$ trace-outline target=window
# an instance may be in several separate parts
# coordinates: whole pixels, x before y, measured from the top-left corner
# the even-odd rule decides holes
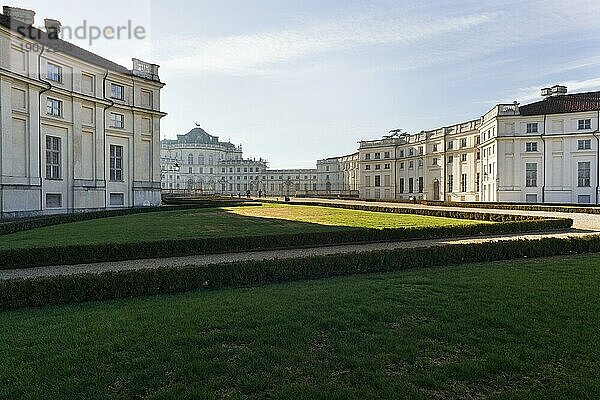
[[[46,179],[61,179],[61,138],[52,136],[46,136]]]
[[[526,194],[526,203],[537,203],[537,194]]]
[[[453,155],[449,155],[447,159],[448,161],[448,163],[453,163]]]
[[[124,127],[124,115],[115,113],[111,113],[110,118],[110,125],[112,128],[116,128],[123,129]]]
[[[410,149],[409,150],[409,156],[413,156],[414,154],[414,149],[412,148]]]
[[[409,167],[410,169],[414,168],[414,161],[409,161]]]
[[[189,154],[188,157],[188,164],[193,164],[194,162],[194,158],[192,154]]]
[[[188,173],[191,174],[193,173],[193,167],[188,167]]]
[[[375,170],[380,170],[381,169],[381,165],[380,164],[376,164],[375,166]]]
[[[466,162],[467,160],[467,154],[465,153],[466,154],[461,154],[461,162]]]
[[[419,193],[423,193],[424,186],[424,182],[423,177],[419,177],[418,180],[418,191]]]
[[[478,151],[476,153],[476,160],[480,160],[481,158],[481,153],[482,152]]]
[[[578,121],[578,129],[581,130],[587,130],[591,129],[591,119],[582,119]]]
[[[399,181],[399,193],[404,193],[404,178],[400,178]]]
[[[370,160],[370,153],[366,153],[368,154],[365,154],[365,160]]]
[[[420,155],[424,154],[423,153],[423,146],[421,146],[418,148],[419,154]]]
[[[436,144],[434,144],[432,150],[433,152],[437,152],[438,150],[438,145]]]
[[[414,180],[413,178],[409,178],[409,193],[413,193],[414,189]]]
[[[62,195],[60,194],[52,194],[48,193],[47,195],[46,193],[46,208],[61,208],[62,206]]]
[[[423,165],[423,160],[421,159],[419,159],[418,163],[419,167],[422,167]]]
[[[123,181],[123,147],[116,145],[110,145],[110,181]]]
[[[380,158],[381,154],[379,153],[375,153],[374,156],[375,159],[380,159],[381,157]]]
[[[371,187],[371,176],[365,176],[365,186],[369,187],[370,185]]]
[[[479,145],[481,141],[481,137],[478,135],[476,136],[475,137],[475,144],[478,145]]]
[[[461,192],[466,192],[467,190],[467,174],[462,174],[461,177]]]
[[[404,169],[404,162],[400,162],[400,169]]]
[[[526,152],[537,152],[538,150],[538,143],[536,142],[527,142],[526,145]]]
[[[529,133],[537,133],[538,131],[538,123],[527,123],[526,128],[526,132]]]
[[[121,100],[125,99],[124,98],[124,86],[112,83],[111,84],[111,98]]]
[[[371,165],[367,165],[369,164],[365,165],[365,170],[371,170]]]
[[[476,190],[479,191],[480,189],[480,175],[479,171],[476,175]]]
[[[374,184],[375,182],[374,186],[376,187],[380,187],[381,185],[381,177],[380,175],[376,175],[374,178]]]
[[[63,82],[62,77],[62,67],[59,66],[51,63],[47,63],[47,79],[56,82],[61,83]]]
[[[384,169],[390,169],[391,167],[391,165],[389,164],[385,164],[384,167]]]
[[[448,192],[453,192],[453,175],[451,174],[449,175],[448,176]]]
[[[591,148],[591,141],[590,139],[586,139],[584,140],[578,140],[578,150],[590,150]]]
[[[109,198],[109,205],[114,206],[120,206],[124,205],[124,194],[122,193],[110,193]]]
[[[591,202],[591,196],[589,195],[578,195],[578,203],[581,204],[590,204]]]
[[[404,150],[400,150],[400,157],[403,158],[404,156]]]
[[[432,161],[432,165],[438,165],[438,158],[433,158]]]
[[[591,185],[591,163],[589,162],[578,162],[578,187],[590,187]]]
[[[526,163],[525,166],[525,186],[528,187],[537,187],[537,163]]]
[[[385,152],[384,155],[385,158],[390,158],[390,152]]]
[[[467,147],[467,138],[462,138],[460,141],[460,147],[462,148]]]
[[[447,145],[447,149],[450,150],[452,150],[454,147],[454,142],[452,141],[448,141]]]
[[[47,114],[49,115],[61,117],[63,114],[63,103],[62,101],[51,98],[47,98]]]

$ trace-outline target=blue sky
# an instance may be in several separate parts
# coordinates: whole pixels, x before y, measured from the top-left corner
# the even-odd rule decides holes
[[[568,85],[569,92],[600,90],[600,0],[544,1],[366,1],[344,0],[184,1],[106,0],[85,1],[63,0],[60,7],[41,0],[12,1],[8,4],[37,10],[37,25],[46,17],[55,18],[70,26],[80,25],[85,18],[89,25],[116,25],[129,20],[146,28],[149,36],[144,40],[99,41],[90,47],[81,41],[80,45],[129,67],[133,56],[160,64],[160,77],[167,83],[162,96],[162,109],[170,114],[162,121],[163,138],[187,132],[197,122],[210,133],[243,145],[246,156],[267,158],[272,168],[313,166],[316,159],[355,152],[358,140],[377,138],[396,127],[413,132],[477,118],[498,102],[530,102],[539,98],[539,88],[559,83]]]

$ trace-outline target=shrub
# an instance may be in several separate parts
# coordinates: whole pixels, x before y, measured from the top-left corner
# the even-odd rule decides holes
[[[136,259],[212,254],[232,252],[294,248],[309,246],[322,246],[349,243],[361,243],[481,235],[516,233],[565,229],[571,227],[573,220],[563,219],[531,219],[509,221],[496,224],[488,224],[457,226],[398,228],[382,229],[363,229],[357,228],[344,231],[317,232],[276,235],[214,238],[170,239],[142,242],[95,244],[91,244],[37,248],[21,248],[0,250],[0,269],[10,269],[63,264],[77,264]]]
[[[96,300],[101,300],[170,293],[210,288],[235,287],[268,283],[321,278],[343,275],[397,271],[413,268],[441,266],[475,262],[485,262],[523,258],[544,257],[580,253],[600,252],[600,236],[566,238],[545,238],[537,240],[526,240],[463,244],[424,248],[415,248],[357,253],[349,253],[301,258],[254,261],[179,268],[164,268],[38,278],[25,280],[0,281],[0,309],[40,306]]]

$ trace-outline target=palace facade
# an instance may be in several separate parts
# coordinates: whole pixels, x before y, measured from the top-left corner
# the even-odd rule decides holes
[[[4,6],[0,19],[0,215],[4,217],[150,205],[160,205],[160,121],[166,114],[160,111],[160,92],[164,85],[158,77],[158,66],[133,59],[132,70],[55,37],[61,28],[60,21],[45,19],[45,31],[33,27],[35,11]]]
[[[367,199],[418,199],[447,201],[600,204],[599,176],[600,142],[599,128],[600,112],[600,92],[567,94],[567,87],[557,85],[542,89],[542,100],[522,106],[518,103],[498,104],[481,118],[438,129],[411,134],[394,133],[381,139],[359,142],[360,169],[360,197]]]

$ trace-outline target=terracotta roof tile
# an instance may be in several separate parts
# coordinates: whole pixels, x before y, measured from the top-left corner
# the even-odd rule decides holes
[[[520,115],[526,116],[550,114],[571,113],[575,112],[594,111],[600,110],[600,91],[593,92],[579,93],[549,97],[543,100],[525,105],[519,107]]]

